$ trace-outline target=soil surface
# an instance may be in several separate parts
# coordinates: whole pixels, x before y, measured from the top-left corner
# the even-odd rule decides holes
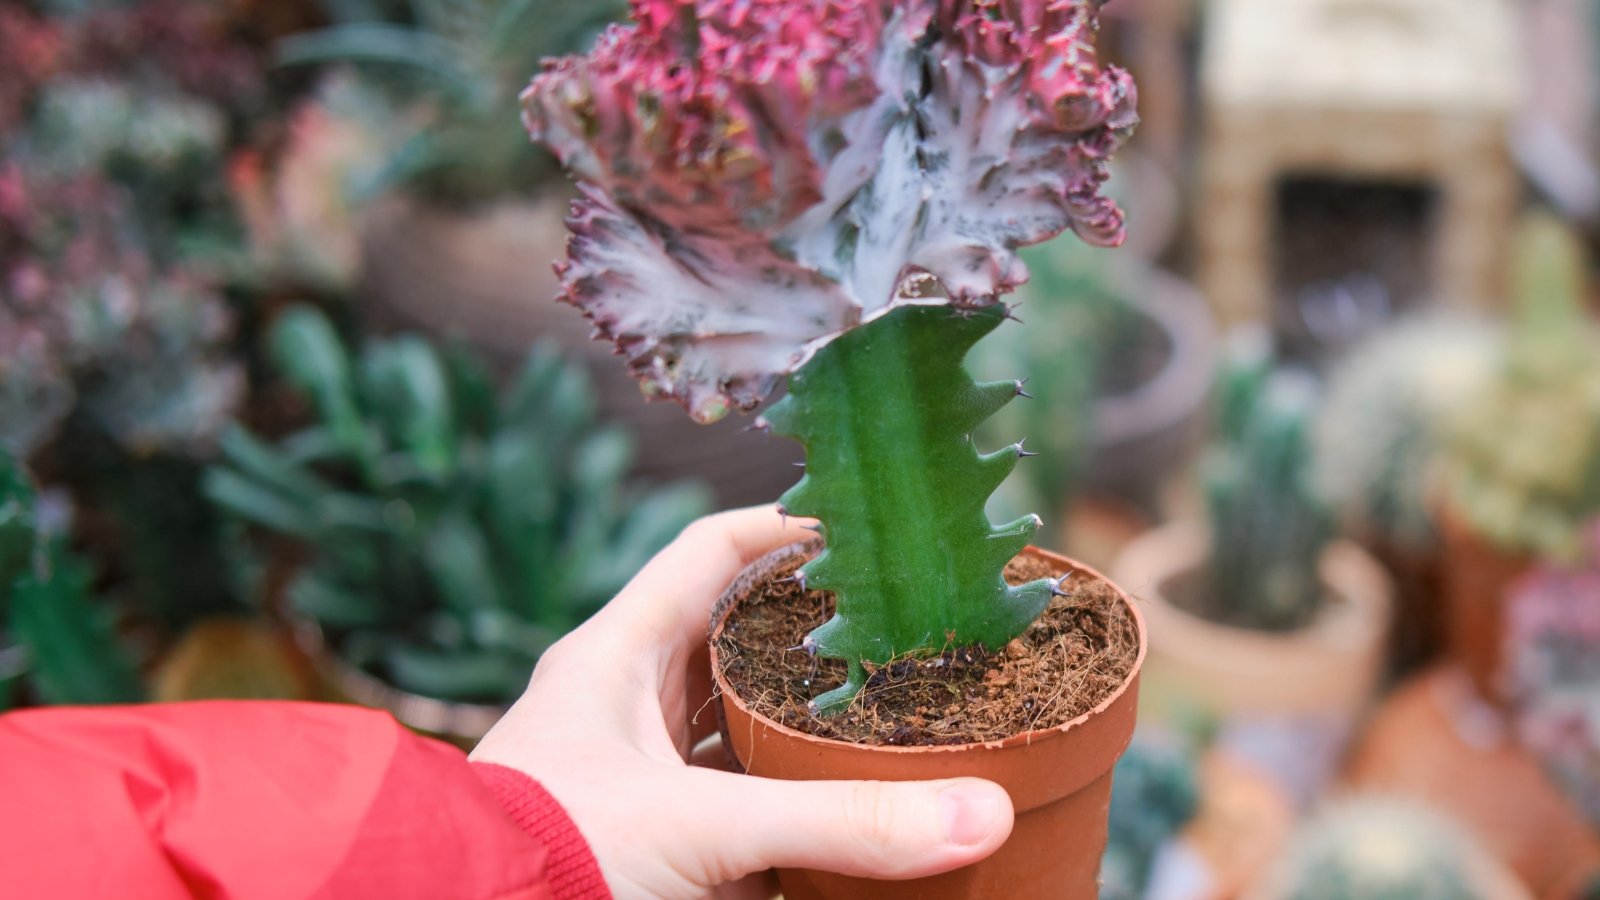
[[[1093,709],[1124,683],[1137,657],[1138,638],[1133,619],[1113,587],[1084,573],[1068,580],[1067,589],[1021,637],[995,652],[979,646],[950,648],[936,655],[903,658],[877,668],[868,663],[869,680],[863,693],[847,711],[823,719],[809,714],[809,699],[844,683],[846,668],[842,661],[813,658],[798,648],[805,635],[834,615],[834,596],[829,592],[801,589],[787,578],[798,562],[737,605],[718,640],[722,672],[751,710],[784,725],[815,736],[863,744],[921,746],[991,741],[1063,724]],[[1017,557],[1004,572],[1007,580],[1016,585],[1058,574],[1045,560]]]

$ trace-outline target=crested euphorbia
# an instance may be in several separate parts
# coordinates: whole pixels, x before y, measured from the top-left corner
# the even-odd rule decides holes
[[[869,319],[902,297],[907,276],[926,273],[959,305],[988,306],[1027,278],[1014,250],[1071,229],[1091,244],[1118,244],[1123,223],[1115,205],[1099,194],[1109,155],[1135,123],[1133,83],[1122,70],[1099,67],[1091,41],[1100,3],[1083,0],[634,0],[634,25],[612,27],[589,56],[562,58],[537,77],[524,95],[527,124],[565,163],[585,195],[575,206],[569,259],[562,267],[567,300],[580,307],[618,348],[651,394],[678,398],[701,422],[756,405],[819,344]]]
[[[1116,245],[1122,238],[1122,215],[1100,192],[1110,155],[1136,123],[1134,88],[1125,72],[1099,65],[1092,43],[1102,0],[633,0],[633,24],[610,28],[589,55],[550,62],[524,94],[525,118],[534,137],[552,148],[579,184],[568,257],[559,267],[566,301],[580,307],[625,358],[649,395],[677,399],[702,423],[757,406],[786,375],[791,395],[760,421],[807,444],[808,476],[783,499],[790,512],[820,517],[829,549],[801,573],[838,596],[839,613],[807,645],[851,664],[851,683],[820,703],[831,708],[853,696],[867,661],[959,642],[1001,643],[1025,628],[1058,588],[1053,582],[1008,589],[999,571],[1039,525],[1035,516],[995,529],[982,515],[983,501],[1022,454],[1020,444],[980,458],[970,441],[972,427],[1022,391],[1013,382],[976,386],[960,367],[967,348],[1004,318],[999,299],[1027,279],[1015,250],[1070,230],[1091,244]]]

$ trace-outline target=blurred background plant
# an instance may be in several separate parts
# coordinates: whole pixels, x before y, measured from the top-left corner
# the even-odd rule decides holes
[[[349,0],[324,0],[330,27],[293,36],[280,44],[279,59],[287,65],[345,63],[355,68],[373,100],[382,99],[392,117],[412,125],[405,136],[388,140],[375,176],[360,188],[363,193],[399,187],[443,205],[469,205],[514,194],[526,194],[560,173],[550,156],[530,143],[520,122],[519,95],[544,58],[584,50],[607,24],[626,15],[626,0],[417,0],[406,4]]]
[[[72,554],[40,505],[37,491],[16,459],[0,448],[0,713],[23,701],[57,704],[97,704],[135,702],[144,698],[139,675],[110,620],[109,610],[94,600],[89,565]]]
[[[1571,567],[1543,564],[1513,585],[1509,599],[1506,635],[1506,675],[1518,733],[1526,746],[1538,754],[1556,780],[1598,827],[1600,823],[1600,525],[1592,524],[1585,528],[1582,563]]]
[[[220,175],[226,117],[197,95],[181,94],[176,80],[146,93],[138,77],[113,78],[86,49],[128,40],[96,14],[60,27],[65,61],[84,54],[82,74],[65,73],[31,97],[27,119],[4,138],[6,161],[0,164],[0,341],[18,353],[0,364],[0,396],[7,398],[0,443],[33,461],[48,482],[69,485],[78,508],[79,535],[96,557],[102,577],[121,584],[137,618],[163,632],[177,631],[195,617],[233,606],[225,588],[213,517],[198,492],[198,466],[244,398],[247,381],[234,336],[235,308],[227,294],[232,240]]]
[[[483,369],[465,352],[441,352],[414,335],[372,342],[353,355],[322,314],[306,308],[284,317],[273,335],[274,355],[285,377],[312,402],[318,418],[312,426],[270,445],[240,428],[223,438],[225,464],[210,472],[206,489],[218,504],[244,521],[305,545],[312,556],[286,591],[295,613],[318,622],[344,659],[408,692],[451,701],[505,703],[517,697],[542,650],[606,602],[641,565],[707,505],[703,491],[688,484],[648,491],[623,483],[633,448],[625,433],[594,423],[593,398],[586,376],[546,346],[533,350],[520,376],[497,397]]]
[[[1357,346],[1333,368],[1315,430],[1314,481],[1317,491],[1328,500],[1346,528],[1412,554],[1436,553],[1438,536],[1434,519],[1433,470],[1446,429],[1483,391],[1500,335],[1490,323],[1460,314],[1435,313],[1397,322]]]
[[[1109,817],[1107,846],[1101,869],[1101,900],[1137,900],[1146,896],[1157,857],[1198,811],[1200,791],[1195,751],[1185,741],[1165,733],[1147,729],[1140,731],[1116,765]]]
[[[1481,872],[1487,857],[1456,825],[1431,810],[1393,798],[1373,796],[1339,800],[1320,812],[1298,830],[1265,888],[1251,895],[1260,900],[1505,900],[1507,884]]]
[[[1199,589],[1190,592],[1191,611],[1218,623],[1268,631],[1287,631],[1309,624],[1327,600],[1318,573],[1318,562],[1336,532],[1331,512],[1312,484],[1312,426],[1320,404],[1320,390],[1314,378],[1302,371],[1277,366],[1267,333],[1250,330],[1233,336],[1214,388],[1215,415],[1212,440],[1200,463],[1211,546]]]
[[[1577,559],[1581,547],[1580,525],[1600,512],[1600,362],[1600,333],[1586,308],[1587,271],[1583,248],[1565,226],[1551,219],[1538,219],[1525,227],[1515,259],[1518,268],[1510,334],[1487,389],[1463,408],[1444,449],[1450,507],[1472,529],[1504,551],[1565,560]]]

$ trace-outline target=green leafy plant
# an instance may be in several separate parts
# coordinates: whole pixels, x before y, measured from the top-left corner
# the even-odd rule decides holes
[[[985,455],[970,437],[982,421],[1023,392],[1020,381],[975,383],[961,365],[972,345],[1008,317],[1000,298],[1027,279],[1016,250],[1070,230],[1091,244],[1116,245],[1122,238],[1122,214],[1100,193],[1110,156],[1135,125],[1133,84],[1124,72],[1099,65],[1092,44],[1099,4],[1088,0],[1025,0],[891,3],[886,0],[633,0],[633,26],[609,28],[589,55],[550,62],[524,94],[525,116],[535,138],[554,150],[584,192],[573,211],[563,299],[581,308],[624,357],[650,396],[675,398],[701,423],[756,408],[785,377],[790,392],[759,421],[807,446],[807,474],[781,501],[791,513],[818,516],[827,548],[796,576],[835,593],[838,612],[804,641],[808,650],[847,663],[847,684],[812,700],[816,712],[835,712],[849,705],[865,681],[866,666],[964,643],[1000,647],[1027,627],[1061,587],[1053,579],[1009,587],[1001,571],[1041,524],[1033,514],[996,528],[983,513],[986,499],[1025,452],[1020,442]]]
[[[1448,498],[1454,512],[1475,530],[1506,551],[1572,560],[1581,552],[1581,529],[1600,509],[1600,381],[1600,333],[1585,309],[1586,270],[1583,251],[1576,239],[1554,220],[1538,220],[1527,226],[1518,246],[1513,329],[1487,391],[1462,411],[1445,446]]]
[[[536,659],[550,644],[608,600],[640,566],[706,506],[704,492],[690,485],[644,492],[624,486],[632,445],[622,431],[596,426],[590,385],[583,374],[546,347],[534,350],[520,376],[497,397],[486,374],[464,353],[442,353],[417,336],[375,341],[352,356],[322,313],[301,308],[285,316],[272,335],[274,355],[285,377],[316,407],[316,424],[273,445],[237,428],[223,438],[224,464],[208,474],[207,493],[232,515],[312,548],[312,559],[287,590],[296,610],[320,623],[347,659],[404,689],[445,700],[507,702],[519,694]]]
[[[1331,513],[1313,488],[1311,431],[1319,400],[1317,385],[1308,374],[1276,366],[1266,334],[1251,332],[1236,336],[1216,384],[1214,434],[1203,461],[1202,472],[1211,544],[1201,587],[1190,599],[1195,611],[1216,622],[1269,631],[1290,630],[1307,624],[1321,608],[1325,598],[1318,572],[1318,560],[1335,533]]]
[[[550,157],[531,144],[517,123],[518,93],[540,58],[581,50],[605,25],[625,13],[624,0],[417,0],[409,5],[410,16],[382,5],[324,0],[334,26],[289,38],[281,45],[280,59],[287,64],[350,63],[386,92],[396,117],[414,117],[420,125],[394,149],[385,167],[364,190],[403,185],[434,201],[467,205],[511,193],[525,193],[556,172]]]
[[[15,458],[0,450],[0,712],[26,697],[50,704],[98,704],[136,702],[144,697],[138,673],[115,633],[106,608],[96,602],[92,592],[92,575],[87,565],[67,551],[63,537],[50,533],[41,523],[36,492]]]

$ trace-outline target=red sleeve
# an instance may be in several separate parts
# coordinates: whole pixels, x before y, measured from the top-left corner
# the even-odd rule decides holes
[[[353,707],[309,704],[221,702],[159,706],[25,711],[0,717],[0,896],[86,898],[339,898],[349,900],[450,897],[462,900],[560,900],[608,897],[608,893],[556,893],[551,874],[561,874],[564,890],[586,870],[599,877],[586,845],[554,800],[530,820],[522,806],[549,796],[525,777],[522,784],[467,764],[461,751],[407,732],[386,714]]]

